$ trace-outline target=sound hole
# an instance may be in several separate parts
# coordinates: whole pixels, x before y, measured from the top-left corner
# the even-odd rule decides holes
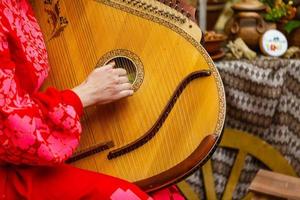
[[[127,71],[127,75],[129,80],[132,85],[136,79],[137,69],[135,65],[132,60],[129,59],[125,57],[116,57],[112,59],[108,62],[114,61],[116,64],[115,68],[122,68],[126,70]]]

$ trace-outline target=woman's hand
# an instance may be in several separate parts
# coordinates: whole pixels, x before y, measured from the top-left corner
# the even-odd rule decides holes
[[[78,86],[72,89],[79,97],[82,101],[83,107],[86,107],[97,104],[103,104],[107,103],[129,96],[133,94],[132,85],[130,84],[126,74],[127,74],[126,70],[119,68],[113,68],[116,64],[113,62],[101,67],[97,68],[93,71],[92,71],[84,82]]]

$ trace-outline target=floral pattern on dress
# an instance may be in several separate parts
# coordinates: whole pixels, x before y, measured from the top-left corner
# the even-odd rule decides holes
[[[0,9],[4,11],[0,15],[0,118],[0,161],[18,164],[43,165],[59,164],[63,162],[72,155],[79,143],[81,130],[80,117],[77,111],[83,107],[78,108],[78,102],[65,101],[62,92],[53,89],[49,92],[40,93],[49,98],[39,98],[40,96],[35,94],[48,74],[49,69],[46,50],[42,34],[36,20],[31,12],[26,0],[0,0]],[[34,80],[30,80],[30,84],[34,85],[34,91],[26,91],[26,84],[19,81],[27,77],[26,70],[34,72]]]
[[[48,59],[45,45],[41,31],[39,26],[34,16],[30,11],[29,7],[26,1],[22,0],[19,2],[11,0],[1,0],[4,7],[3,12],[4,17],[6,18],[9,24],[11,30],[15,32],[18,39],[20,45],[22,49],[25,54],[25,57],[28,62],[32,63],[35,69],[35,73],[37,77],[37,83],[36,90],[40,87],[44,80],[48,75],[49,70]]]

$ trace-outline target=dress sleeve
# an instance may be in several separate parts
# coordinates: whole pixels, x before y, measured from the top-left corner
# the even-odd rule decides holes
[[[11,163],[17,164],[40,165],[49,165],[62,163],[73,153],[79,142],[81,130],[80,117],[83,108],[80,100],[78,96],[70,90],[59,91],[54,88],[48,88],[45,92],[30,94],[22,87],[22,81],[16,74],[16,65],[11,56],[11,52],[5,28],[0,22],[0,160]]]

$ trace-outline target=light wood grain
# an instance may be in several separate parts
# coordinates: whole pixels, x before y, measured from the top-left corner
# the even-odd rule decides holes
[[[249,187],[249,190],[254,193],[257,193],[271,196],[267,199],[281,198],[293,200],[299,200],[300,198],[300,179],[295,177],[289,176],[282,174],[265,170],[260,170],[257,174]]]
[[[52,39],[47,42],[50,63],[52,68],[49,79],[45,87],[53,85],[61,89],[71,88],[82,82],[95,67],[99,59],[106,53],[116,49],[125,49],[138,55],[144,66],[145,73],[142,85],[133,96],[105,106],[97,106],[86,109],[83,119],[83,131],[79,151],[94,144],[112,140],[115,144],[115,148],[120,147],[141,137],[155,122],[168,102],[173,92],[185,76],[199,69],[209,69],[213,72],[212,76],[192,81],[183,92],[157,135],[141,147],[132,152],[112,160],[107,159],[108,150],[78,161],[74,165],[81,168],[92,170],[119,177],[135,182],[152,177],[175,166],[189,156],[206,136],[213,134],[219,135],[224,122],[225,108],[225,102],[224,93],[220,78],[210,58],[202,47],[195,48],[195,45],[177,32],[164,25],[112,7],[93,0],[66,0],[61,2],[61,12],[70,22],[60,36]],[[52,29],[47,22],[48,17],[43,8],[43,1],[35,1],[36,14],[46,36]],[[181,31],[192,39],[201,38],[201,30],[194,28],[188,28],[188,22],[181,27]],[[178,28],[182,25],[174,24]]]

